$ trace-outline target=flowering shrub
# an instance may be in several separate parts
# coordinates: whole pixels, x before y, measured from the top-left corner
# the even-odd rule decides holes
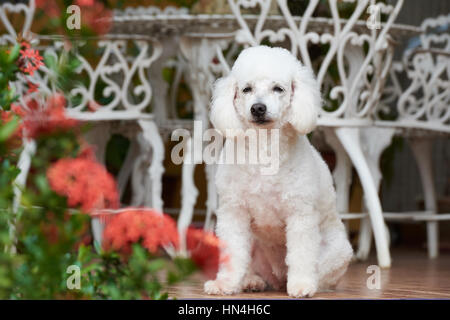
[[[103,166],[92,159],[79,158],[67,158],[61,159],[52,164],[47,171],[47,178],[51,187],[56,193],[67,197],[68,204],[71,208],[80,205],[83,212],[89,212],[95,209],[111,208],[114,209],[119,207],[119,197],[114,178],[106,170]]]
[[[189,228],[187,232],[187,249],[190,253],[190,255],[195,264],[200,267],[206,276],[211,279],[215,278],[218,271],[219,262],[220,256],[220,250],[223,245],[216,236],[212,233],[205,232],[201,229]]]
[[[92,218],[105,211],[119,209],[120,201],[115,178],[94,158],[93,149],[83,139],[81,134],[86,130],[81,123],[68,117],[66,113],[68,91],[73,87],[74,72],[79,65],[79,61],[70,52],[64,51],[57,57],[51,55],[42,57],[39,51],[31,45],[29,39],[20,37],[14,46],[0,46],[0,299],[163,299],[168,297],[161,282],[164,275],[169,283],[183,279],[195,269],[195,263],[211,278],[217,271],[220,244],[215,236],[196,229],[189,229],[187,235],[187,248],[192,259],[178,257],[174,254],[180,243],[175,221],[167,215],[145,208],[124,208],[120,214],[100,216],[106,224],[103,246],[92,240],[90,227]],[[112,14],[103,1],[93,0],[75,0],[76,5],[90,9],[84,11],[81,35],[105,33],[109,27],[107,19]],[[52,26],[61,27],[64,16],[60,14],[61,7],[73,1],[38,1],[36,3],[38,9],[54,19]],[[31,139],[36,150],[30,165],[25,185],[17,185],[16,180],[21,172],[18,168],[19,159],[25,145],[29,147]],[[52,72],[50,87],[55,91],[51,94],[44,93],[31,77],[44,66]],[[80,287],[68,288],[68,271],[71,266],[80,267]],[[21,96],[14,90],[17,79],[25,80],[27,92]],[[99,105],[94,101],[88,103],[90,111],[95,111]],[[66,41],[65,48],[72,48],[71,44]],[[99,16],[105,18],[101,24],[98,20]]]
[[[132,244],[140,242],[150,253],[156,254],[158,250],[167,246],[171,246],[177,249],[179,240],[175,222],[167,215],[156,212],[152,210],[136,209],[130,208],[129,211],[125,211],[118,214],[111,218],[108,222],[103,234],[104,246],[106,250],[113,249],[129,255],[131,251]]]
[[[11,111],[21,118],[24,132],[25,130],[25,135],[30,138],[35,138],[41,135],[50,134],[58,131],[62,131],[76,127],[78,121],[66,117],[65,114],[66,98],[61,94],[56,94],[53,96],[49,97],[45,103],[41,104],[35,99],[27,99],[27,105],[26,107],[16,104],[11,104]]]
[[[33,75],[36,70],[43,66],[43,57],[39,54],[38,50],[32,49],[27,42],[23,41],[21,45],[20,55],[18,61],[17,59],[17,64],[19,68],[24,74]]]
[[[81,130],[78,122],[65,115],[66,100],[62,92],[42,99],[24,95],[20,100],[26,104],[18,104],[18,97],[0,90],[2,99],[0,138],[0,298],[29,299],[72,298],[162,299],[168,297],[163,292],[158,273],[166,270],[169,281],[179,280],[194,270],[191,260],[176,258],[172,260],[151,254],[156,252],[157,241],[173,241],[175,247],[178,239],[174,222],[166,216],[159,216],[163,224],[172,227],[172,233],[158,232],[158,223],[146,226],[151,228],[145,231],[143,246],[130,239],[127,250],[127,259],[123,259],[115,250],[104,250],[96,244],[93,248],[90,233],[90,213],[104,209],[115,209],[119,207],[119,197],[115,180],[102,165],[95,161],[92,150],[80,137]],[[2,90],[11,90],[9,84],[17,78],[17,73],[27,76],[34,72],[39,72],[40,63],[33,62],[28,54],[15,48],[0,48],[0,65],[6,65],[9,60],[13,66],[7,78],[2,78]],[[20,204],[15,202],[14,181],[20,172],[17,165],[22,143],[30,138],[35,139],[37,151],[31,162],[27,183],[21,190],[22,195]],[[81,271],[80,287],[69,290],[67,283],[69,266],[78,266]],[[36,61],[42,62],[38,51],[26,46]],[[112,230],[113,244],[117,244],[112,222],[108,230]],[[142,218],[142,223],[150,223],[155,220]],[[131,221],[139,223],[138,218]]]
[[[103,245],[105,250],[115,250],[127,256],[131,253],[132,245],[139,243],[152,254],[156,254],[161,253],[161,250],[166,248],[175,249],[179,247],[179,237],[174,220],[168,215],[159,213],[153,210],[138,208],[125,208],[122,212],[115,215],[108,221],[103,234]],[[220,250],[223,245],[213,233],[207,232],[201,229],[192,228],[188,228],[186,238],[186,248],[192,260],[204,273],[207,278],[214,278],[218,270],[220,255]]]

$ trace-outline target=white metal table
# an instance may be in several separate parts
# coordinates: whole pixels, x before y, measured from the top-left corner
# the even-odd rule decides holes
[[[268,14],[271,0],[241,1],[228,0],[232,14],[226,15],[192,15],[172,9],[147,11],[142,9],[130,9],[115,14],[114,21],[114,32],[130,34],[150,34],[160,39],[176,39],[186,62],[185,74],[194,98],[194,118],[208,123],[208,107],[212,84],[217,77],[227,73],[233,61],[233,52],[237,51],[239,45],[245,47],[268,42],[288,48],[315,71],[327,99],[317,124],[325,133],[326,139],[337,153],[337,166],[334,173],[338,195],[338,207],[344,218],[360,218],[366,216],[348,214],[348,191],[352,163],[357,170],[364,188],[366,203],[375,237],[379,263],[383,268],[390,265],[388,241],[377,190],[379,173],[378,164],[370,162],[370,153],[380,153],[389,141],[385,138],[368,148],[363,129],[374,125],[373,113],[380,98],[393,56],[392,37],[408,36],[420,32],[419,28],[393,24],[404,1],[397,1],[394,7],[380,4],[381,11],[387,16],[387,20],[380,24],[380,28],[369,30],[366,21],[358,19],[370,6],[377,3],[369,0],[357,1],[353,14],[347,19],[340,19],[336,0],[328,0],[332,18],[312,17],[319,0],[310,1],[303,17],[293,16],[285,0],[277,0],[280,14],[275,16]],[[194,165],[183,165],[182,206],[179,221],[179,229],[184,230],[191,221],[198,192],[193,181]],[[207,166],[208,187],[207,222],[217,204],[212,178],[214,169]],[[327,48],[326,55],[316,62],[310,51],[310,44]],[[259,14],[247,15],[242,13],[242,8],[259,7]],[[333,79],[328,71],[335,66],[338,71],[338,79]]]
[[[360,176],[374,236],[380,266],[389,267],[391,263],[387,235],[377,191],[378,164],[370,161],[370,153],[379,153],[387,142],[382,139],[368,149],[366,135],[374,124],[374,111],[380,99],[393,56],[392,38],[418,33],[421,29],[393,24],[404,1],[399,0],[392,6],[370,0],[346,0],[355,4],[354,12],[346,20],[340,17],[337,0],[327,0],[331,16],[326,18],[312,16],[320,0],[311,0],[302,17],[294,16],[290,10],[286,0],[277,0],[279,15],[268,15],[273,0],[227,0],[233,14],[219,15],[189,15],[186,9],[130,8],[114,13],[112,34],[98,43],[104,48],[100,64],[92,66],[85,59],[79,73],[84,72],[90,81],[90,86],[74,88],[72,94],[82,97],[80,104],[68,108],[70,115],[78,119],[104,123],[127,119],[131,125],[139,125],[138,134],[119,177],[119,185],[123,185],[129,175],[133,175],[136,204],[151,205],[157,209],[162,209],[162,180],[164,152],[163,138],[173,129],[192,126],[191,122],[177,118],[174,99],[180,78],[184,73],[193,97],[194,119],[203,121],[205,130],[208,126],[208,108],[212,85],[215,79],[228,72],[235,55],[241,48],[266,43],[286,47],[315,71],[326,100],[318,123],[337,156],[337,166],[333,173],[338,194],[338,208],[345,218],[362,218],[364,214],[348,215],[348,191],[352,163]],[[178,224],[182,235],[191,221],[198,192],[193,181],[194,165],[183,164],[182,206]],[[95,110],[87,110],[86,105],[94,98],[95,84],[100,79],[109,84],[102,94],[115,97],[110,104],[100,106]],[[208,228],[217,203],[213,181],[214,167],[207,166],[208,189],[207,218]],[[360,19],[371,5],[376,5],[387,19],[376,28],[368,29],[366,21]],[[25,30],[29,29],[34,11],[34,0],[28,5],[2,5],[0,13],[23,10],[26,14]],[[177,71],[174,82],[170,87],[160,75],[165,66],[174,66]],[[105,124],[93,138],[103,147],[112,127]],[[33,150],[25,147],[22,167],[26,168]],[[133,42],[139,49],[137,55],[127,53],[127,42]],[[242,8],[258,7],[258,14],[242,14]],[[310,50],[315,47],[323,49],[324,55],[317,56]],[[44,84],[49,81],[37,73],[35,81]],[[18,33],[8,29],[11,40]],[[131,81],[135,76],[139,79],[137,86]],[[118,84],[117,70],[123,72]],[[27,169],[19,179],[24,183]],[[52,44],[47,50],[56,50]],[[2,23],[8,23],[2,15]]]

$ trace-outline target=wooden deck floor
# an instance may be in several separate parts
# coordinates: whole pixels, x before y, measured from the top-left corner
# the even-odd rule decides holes
[[[450,299],[450,252],[442,253],[438,259],[429,260],[425,251],[395,250],[392,252],[393,262],[391,269],[381,269],[381,290],[367,288],[367,279],[371,274],[367,274],[367,266],[377,264],[374,256],[367,261],[363,262],[353,262],[345,275],[334,292],[317,293],[313,298],[318,299],[413,299],[417,298],[438,299]],[[201,274],[194,274],[186,281],[169,288],[169,295],[181,299],[284,299],[289,298],[285,292],[268,291],[257,293],[243,293],[232,296],[211,296],[203,293],[203,284],[205,280]]]

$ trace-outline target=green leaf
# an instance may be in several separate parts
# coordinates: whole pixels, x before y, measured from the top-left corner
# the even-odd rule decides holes
[[[166,264],[165,260],[163,259],[156,259],[149,262],[148,267],[150,272],[155,272],[162,269]]]
[[[13,119],[8,122],[2,124],[0,128],[0,142],[4,142],[5,141],[14,133],[18,126],[19,122],[17,117],[13,117]]]
[[[46,66],[50,69],[56,70],[55,69],[57,68],[57,61],[55,57],[51,54],[47,53],[45,54],[44,55],[44,62]]]
[[[20,50],[20,46],[19,44],[15,44],[15,45],[11,51],[10,52],[7,61],[7,63],[13,63],[18,58]]]
[[[94,243],[94,247],[96,252],[100,255],[104,254],[103,253],[103,250],[100,243],[99,242],[95,240]]]
[[[41,174],[37,176],[35,180],[37,186],[40,192],[44,194],[47,194],[50,190],[46,177],[44,174]]]

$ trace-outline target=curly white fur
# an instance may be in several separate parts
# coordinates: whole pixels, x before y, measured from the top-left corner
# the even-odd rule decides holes
[[[219,208],[217,212],[217,235],[227,245],[221,254],[228,257],[221,265],[216,280],[205,282],[205,292],[212,294],[231,294],[246,290],[262,290],[268,285],[277,289],[286,288],[289,295],[295,297],[311,297],[319,290],[332,289],[345,272],[353,252],[342,223],[336,211],[336,197],[331,175],[326,164],[309,142],[305,135],[314,129],[321,102],[320,91],[312,71],[303,65],[285,49],[260,46],[246,49],[240,54],[228,76],[216,81],[211,108],[211,120],[216,129],[226,136],[226,143],[230,143],[232,136],[227,129],[271,129],[276,128],[280,130],[279,153],[279,169],[276,175],[261,175],[258,166],[254,164],[223,165],[218,167],[216,182],[219,195]],[[256,103],[264,104],[266,108],[264,120],[256,121],[250,109]]]

